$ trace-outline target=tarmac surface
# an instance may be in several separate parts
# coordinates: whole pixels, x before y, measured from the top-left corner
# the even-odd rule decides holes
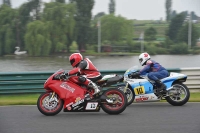
[[[102,110],[99,112],[90,113],[92,112],[81,112],[71,113],[61,112],[55,116],[45,116],[39,112],[36,106],[0,106],[0,133],[130,133],[193,133],[200,133],[200,103],[187,103],[183,106],[173,106],[167,103],[158,102],[148,103],[134,103],[127,107],[125,111],[118,115],[110,115],[106,113]]]

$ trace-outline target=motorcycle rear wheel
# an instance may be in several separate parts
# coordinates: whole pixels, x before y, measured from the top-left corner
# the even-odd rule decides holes
[[[56,96],[56,99],[54,99],[51,101],[50,102],[50,98],[49,96],[51,95],[50,92],[44,92],[46,93],[42,93],[39,97],[37,103],[38,110],[43,114],[47,116],[52,116],[57,114],[62,110],[64,102],[63,104],[63,100],[60,99],[58,95],[54,94],[56,95],[52,98],[55,98]]]
[[[109,89],[107,90],[102,94],[112,99],[114,98],[115,99],[114,103],[110,104],[111,103],[103,103],[101,104],[101,108],[107,113],[113,115],[119,114],[123,112],[126,108],[127,104],[127,100],[126,96],[123,91],[120,90],[116,88],[111,88],[113,89]]]
[[[190,98],[190,94],[189,90],[187,86],[181,83],[176,83],[174,84],[173,85],[173,89],[172,89],[168,91],[169,96],[167,98],[166,96],[166,101],[172,105],[175,106],[181,106],[188,102],[189,98]]]

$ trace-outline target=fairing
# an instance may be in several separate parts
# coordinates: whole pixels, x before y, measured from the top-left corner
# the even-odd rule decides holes
[[[57,93],[55,94],[58,94],[61,99],[65,101],[64,105],[64,109],[67,105],[71,104],[74,104],[80,100],[84,99],[85,97],[86,89],[82,88],[78,85],[70,81],[70,77],[67,81],[62,81],[55,78],[56,76],[57,75],[63,72],[64,72],[64,70],[60,70],[58,71],[48,78],[44,85],[44,88],[48,90],[50,89],[51,90],[55,92]]]

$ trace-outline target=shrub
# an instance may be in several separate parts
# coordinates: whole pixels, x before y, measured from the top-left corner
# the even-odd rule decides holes
[[[173,54],[188,54],[189,53],[187,44],[185,43],[177,43],[179,44],[171,45],[170,48],[170,53]]]
[[[70,51],[72,52],[76,52],[78,50],[78,46],[76,42],[75,41],[71,43],[73,44],[70,46]]]

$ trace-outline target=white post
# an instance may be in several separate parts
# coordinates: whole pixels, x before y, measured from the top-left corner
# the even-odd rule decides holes
[[[191,47],[191,38],[192,26],[191,17],[191,13],[189,13],[188,22],[188,49],[192,48]]]
[[[98,28],[98,53],[101,53],[101,21],[102,20],[98,19],[98,26],[97,24]]]

